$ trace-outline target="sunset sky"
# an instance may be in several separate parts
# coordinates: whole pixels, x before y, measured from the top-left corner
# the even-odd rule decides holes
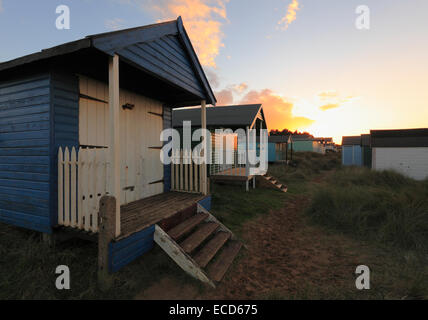
[[[428,127],[428,1],[424,0],[187,0],[102,0],[45,1],[0,0],[0,61],[5,61],[46,48],[96,33],[148,24],[181,16],[218,99],[218,104],[263,103],[269,128],[308,131],[317,136],[332,136],[339,144],[342,136],[366,133],[371,129]],[[61,4],[69,5],[71,12],[71,30],[59,30],[55,29],[56,7]],[[355,27],[356,7],[363,4],[370,8],[370,30],[359,30]]]

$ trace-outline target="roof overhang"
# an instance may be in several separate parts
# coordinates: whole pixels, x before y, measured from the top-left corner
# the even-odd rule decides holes
[[[170,104],[171,107],[200,104],[201,100],[205,100],[207,104],[216,104],[216,99],[193,47],[185,29],[181,17],[176,20],[146,26],[100,34],[88,36],[86,38],[57,46],[32,54],[6,62],[0,64],[0,72],[31,64],[34,64],[70,54],[77,53],[85,49],[93,48],[109,56],[118,54],[121,60],[131,66],[183,91],[183,98]],[[134,60],[130,59],[124,53],[124,48],[134,45],[144,43],[148,43],[165,36],[177,36],[189,60],[189,64],[197,80],[194,81],[200,89],[195,89],[185,85],[185,83],[166,76],[160,72],[153,71]],[[162,65],[158,69],[162,69]]]

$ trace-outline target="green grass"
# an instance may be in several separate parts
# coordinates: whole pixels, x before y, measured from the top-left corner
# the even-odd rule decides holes
[[[340,153],[328,153],[324,155],[318,153],[308,152],[297,152],[293,154],[293,160],[290,165],[280,164],[270,164],[269,166],[268,173],[272,175],[280,181],[288,186],[288,192],[292,194],[298,194],[307,191],[308,184],[307,182],[315,178],[324,172],[332,170],[340,167]]]
[[[143,290],[164,277],[173,277],[180,284],[192,284],[202,292],[203,288],[201,283],[193,279],[182,271],[161,249],[157,247],[113,275],[113,286],[104,293],[97,288],[97,244],[92,242],[74,239],[62,243],[58,243],[53,247],[43,242],[39,233],[9,226],[0,222],[0,300],[5,299],[132,299]],[[265,214],[270,210],[283,206],[284,194],[278,191],[259,188],[246,193],[244,186],[223,186],[213,185],[213,211],[222,222],[239,234],[240,228],[244,222],[260,214]],[[58,265],[66,265],[70,268],[71,284],[71,290],[56,290],[55,283],[57,276],[54,271]]]
[[[252,189],[248,192],[245,191],[245,187],[241,186],[225,185],[212,184],[212,214],[234,232],[239,234],[244,223],[249,220],[254,218],[259,215],[268,213],[272,209],[278,209],[282,207],[285,200],[284,193],[280,192],[277,190],[261,188]]]
[[[154,249],[113,275],[113,285],[108,291],[103,292],[98,289],[97,282],[97,244],[81,240],[70,240],[52,247],[42,241],[38,233],[0,224],[0,300],[5,299],[132,299],[145,288],[165,276],[172,276],[181,283],[194,283],[196,287],[202,287],[199,283],[188,276],[177,266],[158,248]],[[71,290],[57,290],[55,286],[56,277],[55,270],[58,265],[66,265],[70,268]]]
[[[307,213],[313,221],[330,228],[366,240],[371,240],[381,244],[404,250],[413,250],[422,254],[428,254],[428,182],[419,182],[405,177],[397,173],[388,171],[378,172],[363,168],[343,168],[328,178],[325,184],[314,192],[312,201]]]
[[[329,232],[344,234],[359,241],[365,249],[361,252],[376,250],[371,259],[366,264],[375,269],[374,278],[375,298],[398,299],[428,299],[428,181],[416,181],[405,177],[398,173],[390,171],[378,172],[365,168],[347,167],[338,170],[324,181],[310,191],[311,202],[305,213],[310,221],[324,228]]]

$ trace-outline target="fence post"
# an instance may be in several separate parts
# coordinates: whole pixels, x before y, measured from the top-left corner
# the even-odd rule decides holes
[[[61,147],[59,147],[58,156],[58,223],[59,225],[63,225],[64,221],[63,214],[63,167],[64,166],[63,161],[63,152]]]
[[[104,196],[100,199],[99,208],[100,208],[99,215],[100,221],[98,239],[98,283],[101,290],[108,290],[112,284],[112,280],[109,274],[109,243],[113,240],[115,236],[116,224],[116,198],[112,196]]]

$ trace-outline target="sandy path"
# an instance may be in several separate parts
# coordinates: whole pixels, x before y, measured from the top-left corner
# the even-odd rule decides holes
[[[183,284],[172,278],[164,278],[156,284],[143,291],[137,298],[146,299],[239,299],[276,298],[307,298],[321,297],[328,292],[331,297],[337,289],[341,291],[345,288],[354,291],[355,267],[366,258],[356,255],[360,250],[347,238],[335,235],[328,235],[323,230],[306,225],[302,216],[302,211],[309,200],[304,197],[300,196],[287,200],[284,207],[280,210],[271,212],[245,224],[242,234],[244,242],[248,247],[234,264],[216,290],[208,289],[200,291],[194,284]]]

